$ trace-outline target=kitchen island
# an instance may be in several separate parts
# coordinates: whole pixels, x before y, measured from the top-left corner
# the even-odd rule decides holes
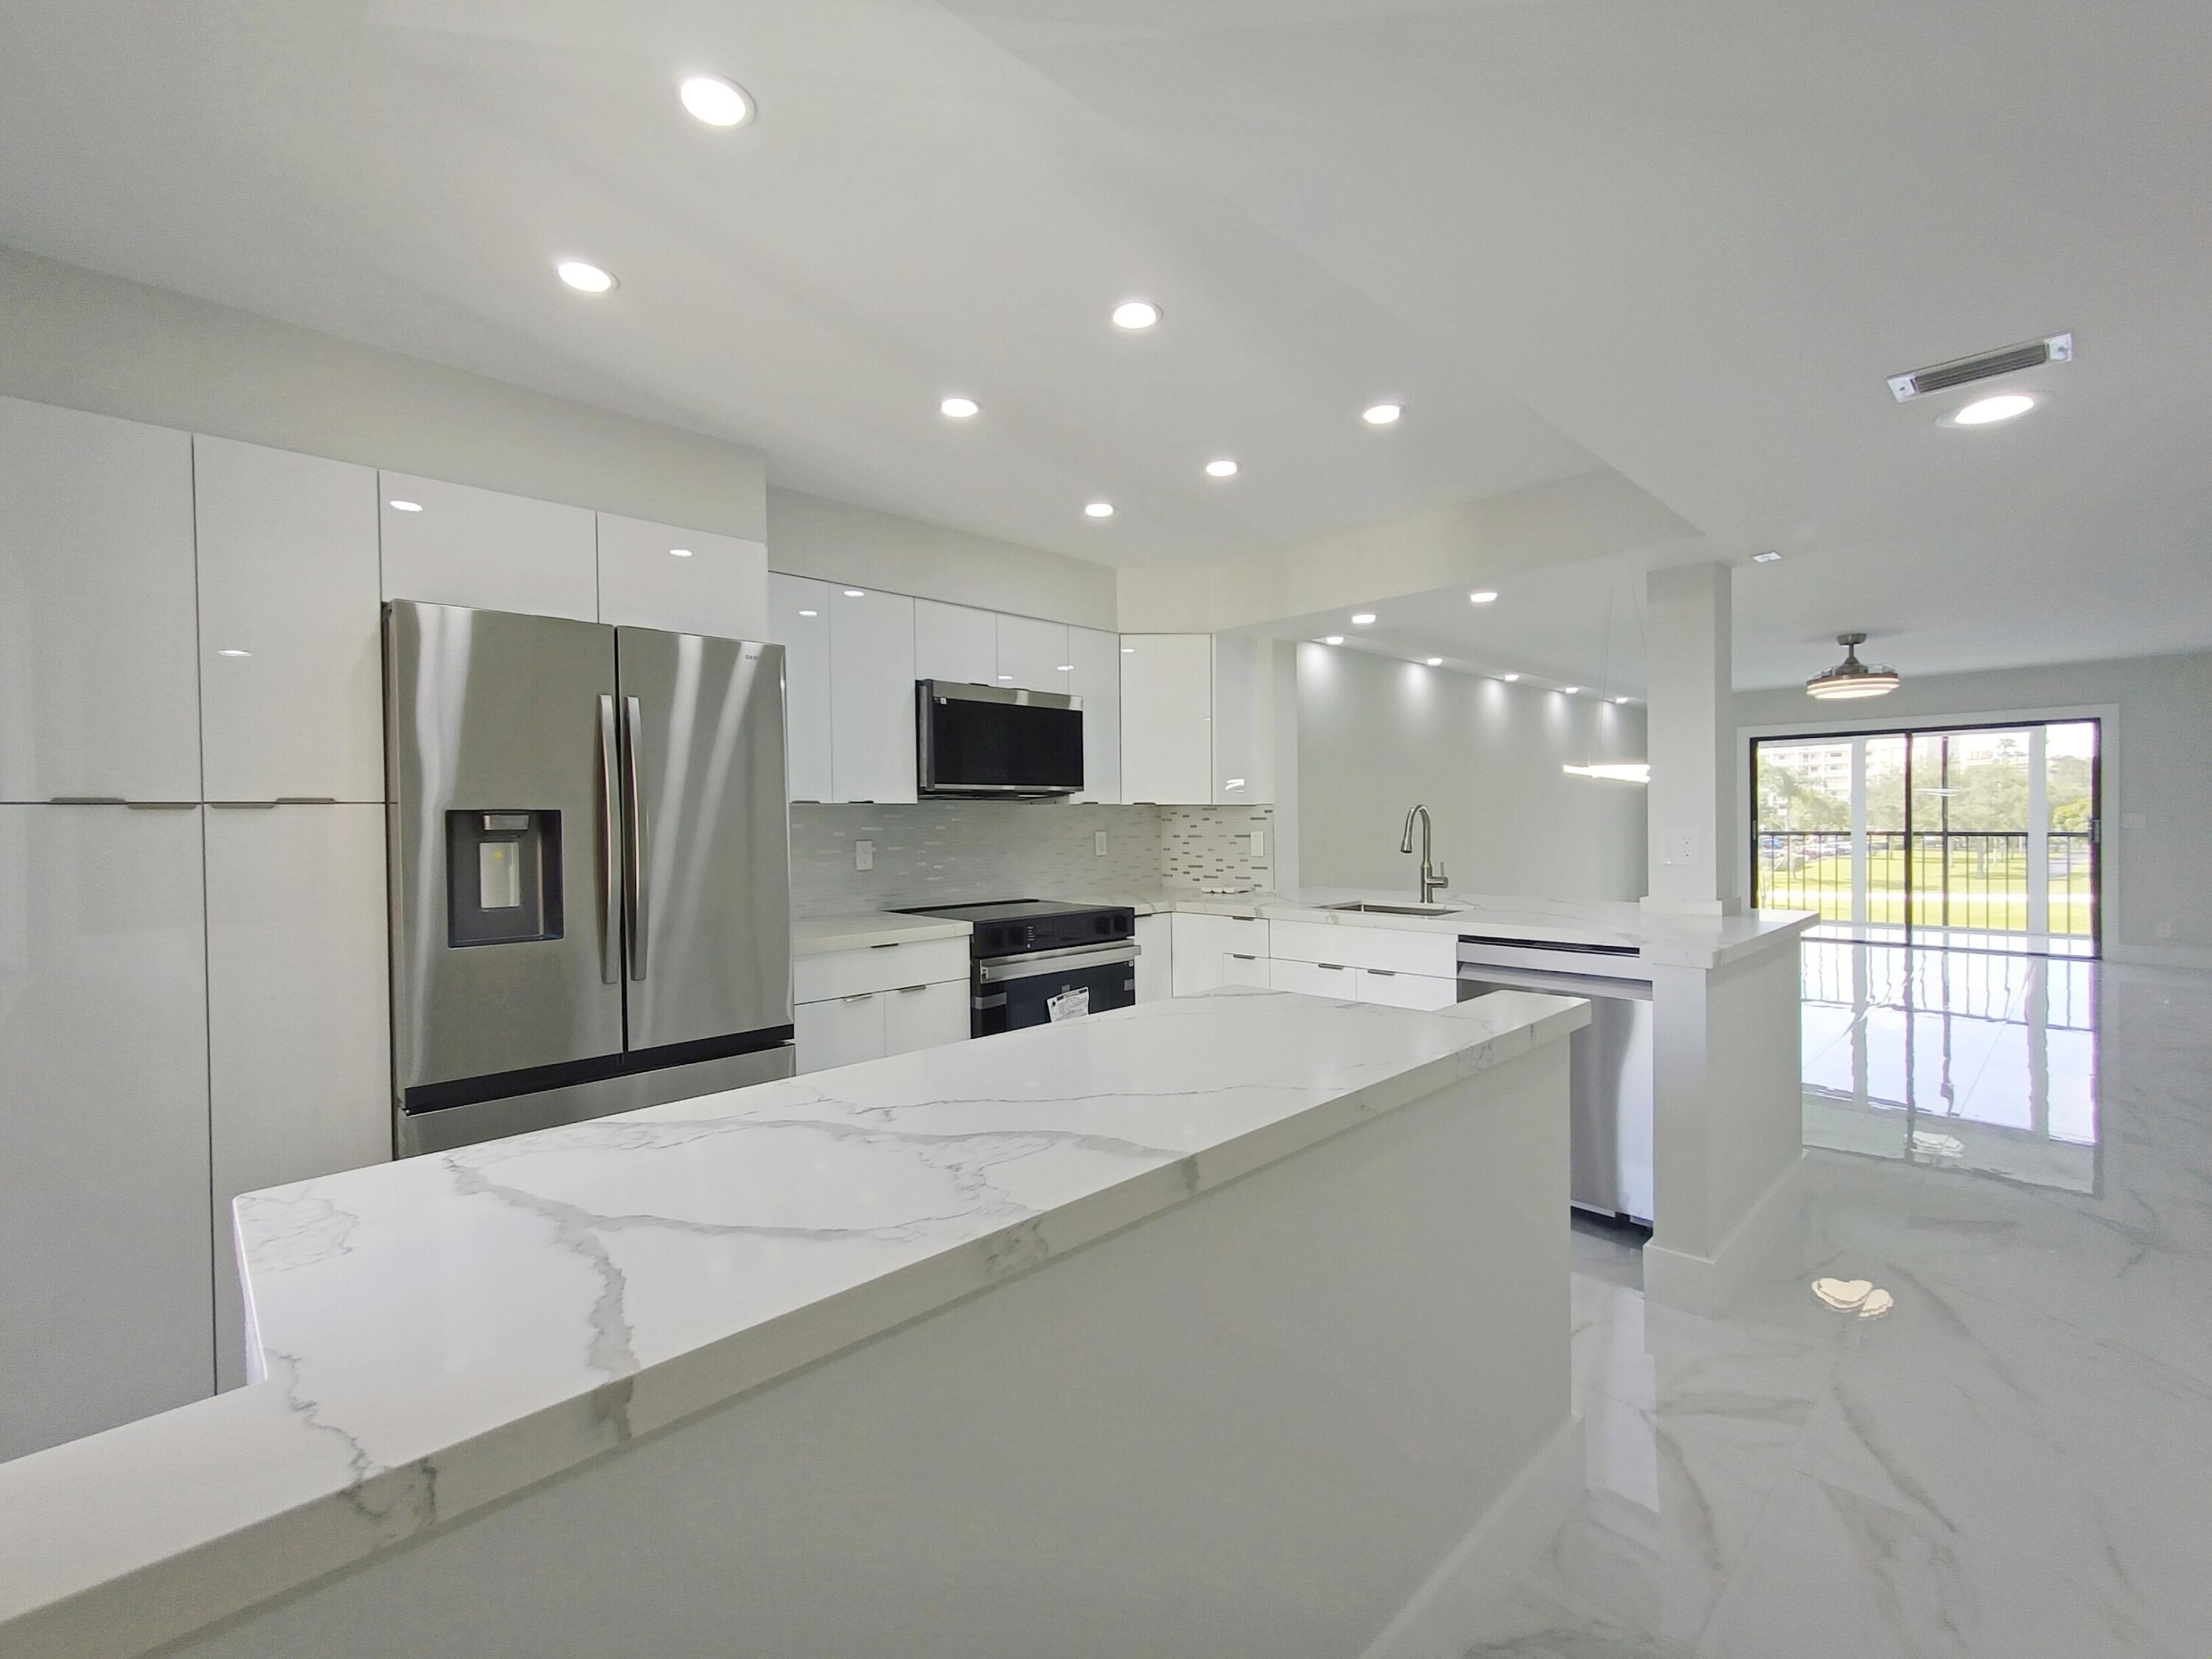
[[[257,1379],[244,1389],[0,1467],[0,1649],[12,1656],[519,1654],[1252,1655],[1423,1652],[1422,1624],[1503,1541],[1532,1535],[1577,1465],[1567,1402],[1565,1041],[1588,1017],[1580,1001],[1514,993],[1437,1014],[1233,992],[1171,1001],[745,1089],[246,1195],[237,1203]]]

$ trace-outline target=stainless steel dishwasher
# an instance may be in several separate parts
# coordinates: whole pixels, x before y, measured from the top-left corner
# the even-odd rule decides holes
[[[1591,1022],[1571,1038],[1571,1200],[1577,1208],[1650,1225],[1652,1213],[1653,1060],[1650,984],[1639,976],[1640,954],[1632,946],[1589,946],[1462,936],[1458,972],[1466,997],[1511,988],[1586,998],[1591,1005]]]

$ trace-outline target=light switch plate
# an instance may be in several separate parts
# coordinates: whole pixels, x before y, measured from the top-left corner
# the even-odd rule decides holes
[[[1249,834],[1249,855],[1256,859],[1266,857],[1265,831],[1255,830]]]
[[[1107,854],[1107,836],[1105,830],[1094,831],[1094,853],[1096,856],[1103,857]]]
[[[872,840],[856,839],[854,844],[854,860],[856,872],[866,872],[872,870],[874,860],[874,847]]]

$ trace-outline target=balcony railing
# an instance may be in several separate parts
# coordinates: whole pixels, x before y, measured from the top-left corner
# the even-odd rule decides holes
[[[1825,921],[1899,927],[1911,925],[2025,935],[2032,933],[2032,850],[2027,832],[1942,831],[1867,831],[1864,914],[1854,914],[1853,837],[1848,831],[1760,831],[1756,839],[1755,902],[1761,907],[1817,910]],[[2051,831],[2046,839],[2047,933],[2087,938],[2094,931],[2091,836],[2078,831]]]

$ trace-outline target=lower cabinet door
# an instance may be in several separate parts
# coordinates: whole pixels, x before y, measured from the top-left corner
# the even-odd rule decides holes
[[[886,1036],[885,1000],[896,993],[872,992],[823,1001],[797,1004],[794,1012],[797,1072],[803,1073],[821,1071],[884,1056]]]
[[[1139,1004],[1172,997],[1176,992],[1174,985],[1171,918],[1168,915],[1137,917],[1134,938],[1139,951],[1135,967],[1135,999]]]
[[[139,810],[121,805],[0,805],[0,1459],[14,1458],[203,1398],[213,1390],[205,958],[201,809]]]
[[[344,803],[208,809],[206,831],[209,1020],[217,1386],[228,1389],[246,1381],[244,1327],[230,1206],[237,1194],[386,1161],[392,1156],[384,807]]]
[[[1267,957],[1233,952],[1223,955],[1220,981],[1222,984],[1268,988],[1271,984],[1271,963]]]
[[[970,1034],[969,985],[966,980],[908,987],[878,994],[884,1005],[884,1054],[896,1054],[965,1040]]]
[[[1358,1000],[1418,1010],[1432,1010],[1449,1007],[1458,1002],[1459,981],[1454,978],[1370,969],[1357,970]]]
[[[1316,963],[1277,957],[1269,963],[1269,982],[1273,989],[1289,991],[1352,1002],[1359,999],[1358,970],[1341,965]]]

